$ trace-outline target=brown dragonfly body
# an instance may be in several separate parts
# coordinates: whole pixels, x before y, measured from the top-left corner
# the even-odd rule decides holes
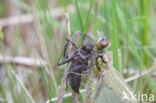
[[[69,79],[69,82],[71,87],[75,92],[79,93],[79,91],[81,80],[81,76],[84,74],[80,74],[84,71],[91,70],[91,67],[89,67],[89,63],[88,63],[92,55],[92,52],[90,51],[93,51],[93,44],[89,41],[86,39],[86,35],[84,33],[83,35],[83,39],[81,45],[80,49],[79,47],[78,49],[77,46],[74,52],[74,55],[72,57],[68,58],[64,61],[60,63],[59,62],[60,58],[58,61],[57,65],[59,66],[64,64],[67,63],[71,62],[70,70],[68,75]],[[63,57],[67,57],[69,56],[65,56]],[[70,42],[72,42],[71,40]],[[72,44],[74,44],[73,42]],[[74,46],[76,46],[75,44]],[[86,75],[85,73],[84,75]]]

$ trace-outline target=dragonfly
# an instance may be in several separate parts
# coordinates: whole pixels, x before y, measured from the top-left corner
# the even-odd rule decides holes
[[[137,103],[137,99],[134,97],[133,96],[133,92],[131,89],[120,74],[117,72],[113,66],[112,53],[112,52],[106,50],[106,48],[110,46],[110,43],[109,45],[105,45],[105,47],[102,47],[102,41],[101,43],[102,38],[99,38],[96,42],[94,46],[96,53],[93,57],[92,55],[92,60],[94,61],[93,66],[93,72],[91,75],[86,87],[87,89],[86,98],[85,103]]]
[[[86,39],[86,37],[90,37],[89,36],[81,32],[81,35],[83,35],[83,38],[81,43],[81,47],[78,48],[74,42],[72,41],[66,40],[73,43],[71,44],[76,47],[73,56],[69,58],[68,59],[67,44],[65,46],[63,52],[64,50],[63,57],[67,59],[66,60],[62,62],[60,62],[60,57],[58,61],[58,66],[71,62],[72,62],[68,76],[69,82],[71,87],[75,92],[79,93],[79,91],[81,80],[81,76],[86,76],[90,75],[90,79],[88,83],[87,88],[86,103],[131,103],[131,97],[132,91],[128,85],[125,82],[122,76],[114,69],[111,55],[112,53],[107,51],[106,48],[110,46],[111,43],[104,37],[101,37],[98,39],[93,43]],[[86,74],[82,74],[82,72],[87,71],[89,70],[90,71]],[[93,74],[89,74],[91,70],[93,70],[94,74]],[[134,101],[136,101],[135,97],[134,99],[133,97]],[[90,65],[89,63],[90,60]]]
[[[76,47],[78,46],[73,42],[74,40],[72,41],[67,39],[67,44],[65,45],[60,57],[59,58],[57,64],[59,66],[63,65],[67,63],[71,62],[70,70],[68,74],[68,78],[71,88],[77,93],[79,93],[79,91],[81,80],[81,76],[88,76],[90,74],[92,67],[92,63],[93,65],[92,61],[90,61],[92,57],[95,53],[94,49],[94,45],[96,45],[96,48],[104,48],[109,44],[108,40],[104,39],[106,38],[102,38],[101,37],[100,42],[101,45],[99,45],[95,44],[88,39],[90,39],[95,42],[95,40],[90,36],[89,35],[82,32],[78,32],[80,33],[75,33],[74,38],[74,39],[78,37],[79,37],[78,34],[82,35],[83,39],[82,37],[81,45],[80,47]],[[69,58],[68,55],[68,50],[67,45],[68,47],[68,42],[72,42],[71,43],[75,48],[73,55]],[[65,60],[62,62],[60,62],[60,60],[62,56],[63,56]],[[89,72],[86,72],[87,71]]]

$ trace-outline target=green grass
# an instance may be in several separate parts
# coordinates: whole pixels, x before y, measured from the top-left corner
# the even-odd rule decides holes
[[[0,80],[0,98],[6,100],[9,93],[11,95],[11,99],[13,103],[27,103],[31,102],[30,98],[25,91],[28,91],[34,100],[38,103],[42,103],[49,99],[58,96],[58,92],[61,82],[64,69],[66,69],[66,66],[57,67],[56,64],[58,58],[65,43],[65,36],[66,32],[65,19],[64,15],[62,15],[58,18],[53,18],[45,11],[51,8],[61,8],[65,14],[69,10],[68,6],[71,5],[73,6],[75,11],[70,15],[71,30],[74,32],[79,30],[89,34],[94,35],[95,39],[98,37],[97,31],[102,31],[104,36],[111,41],[111,45],[109,49],[113,54],[113,63],[116,70],[118,71],[126,69],[129,70],[130,68],[134,70],[139,70],[140,66],[140,62],[142,60],[141,69],[142,71],[150,68],[153,62],[153,58],[156,58],[156,48],[154,47],[148,49],[143,46],[152,46],[156,44],[155,37],[156,39],[155,33],[156,31],[154,27],[156,27],[155,20],[156,16],[155,14],[156,10],[155,5],[156,5],[156,1],[152,0],[103,0],[105,1],[95,0],[59,0],[54,3],[49,3],[50,0],[39,0],[37,3],[37,7],[38,15],[41,25],[42,33],[45,40],[45,46],[47,51],[48,59],[50,63],[50,70],[53,72],[50,77],[47,73],[46,68],[23,67],[14,66],[10,64],[4,64],[5,78],[1,77]],[[33,44],[38,46],[29,45],[24,42],[21,34],[24,33],[23,36],[28,34],[22,30],[26,28],[21,24],[14,28],[12,28],[16,30],[12,34],[14,38],[12,38],[13,47],[10,47],[10,45],[6,45],[3,39],[6,38],[0,30],[0,54],[4,55],[19,56],[38,57],[42,57],[41,45]],[[33,13],[33,0],[28,3],[18,0],[10,0],[13,4],[17,6],[19,10],[23,13]],[[23,88],[19,86],[19,83],[15,77],[15,75],[11,73],[12,69],[17,74],[20,68],[26,70],[26,74],[29,79],[21,82],[25,85],[26,90],[18,90]],[[151,76],[145,88],[144,93],[152,93],[156,94],[156,81]],[[5,13],[7,13],[7,7],[3,6],[8,4],[2,0],[3,2],[0,1],[0,8],[5,8],[6,10],[0,10],[0,17],[6,18]],[[140,90],[139,78],[135,84],[134,82],[128,83],[132,86],[136,93]],[[69,98],[64,99],[64,103],[68,103],[72,101],[70,96]],[[142,86],[146,80],[148,76],[144,76],[142,79]],[[85,88],[86,80],[83,80],[81,88]],[[71,89],[68,83],[66,90],[67,92],[71,92]],[[81,95],[80,100],[82,103],[84,100],[83,95]],[[132,76],[128,73],[122,76],[126,77]],[[140,50],[142,50],[142,59],[140,60]],[[33,41],[38,40],[36,35]],[[8,46],[9,50],[8,54],[6,47]],[[121,58],[119,55],[119,49],[121,52]],[[28,33],[34,33],[34,30]],[[30,39],[26,37],[26,39],[27,41]],[[1,74],[1,66],[0,68],[0,76]],[[82,39],[81,37],[78,46]],[[6,83],[3,83],[5,79]],[[24,51],[21,53],[22,49]],[[1,29],[4,31],[4,28]],[[149,56],[152,55],[152,58]],[[5,89],[8,88],[8,91]]]

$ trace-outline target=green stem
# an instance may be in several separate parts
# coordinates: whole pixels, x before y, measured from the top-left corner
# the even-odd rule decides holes
[[[90,0],[90,4],[89,9],[87,13],[87,16],[85,25],[85,29],[84,29],[86,33],[89,23],[90,16],[93,3],[93,0]]]
[[[78,5],[78,2],[79,1],[75,0],[75,4],[77,13],[79,18],[81,29],[82,32],[84,32],[83,23],[80,12]]]
[[[143,47],[147,45],[148,43],[148,0],[140,0],[141,8],[141,15],[146,18],[142,19],[142,24],[143,26],[141,28],[142,42],[142,45]],[[147,54],[143,49],[143,54],[145,62],[144,60],[144,63],[147,67],[149,59]]]

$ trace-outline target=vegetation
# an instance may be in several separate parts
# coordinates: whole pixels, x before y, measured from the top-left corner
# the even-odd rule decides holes
[[[122,74],[126,78],[132,77],[136,73],[142,74],[146,70],[150,70],[150,68],[156,68],[156,37],[155,33],[156,21],[156,1],[154,0],[1,0],[0,3],[0,102],[17,103],[45,103],[48,99],[57,97],[62,78],[63,73],[66,68],[66,65],[59,67],[56,66],[57,60],[61,52],[66,41],[65,39],[66,29],[64,13],[68,12],[70,15],[71,32],[81,31],[89,34],[96,38],[99,37],[97,31],[103,32],[103,34],[107,39],[111,41],[111,45],[109,49],[113,54],[113,60],[114,68]],[[128,83],[136,93],[140,92],[143,93],[156,95],[156,72],[155,70],[143,76],[139,80],[138,78]],[[72,103],[72,97],[70,96],[63,99],[63,103]],[[85,93],[80,93],[79,101],[84,102],[85,98]],[[81,86],[83,90],[88,79],[84,77]],[[66,93],[72,92],[69,84],[67,84]],[[40,63],[33,62],[34,59]]]

